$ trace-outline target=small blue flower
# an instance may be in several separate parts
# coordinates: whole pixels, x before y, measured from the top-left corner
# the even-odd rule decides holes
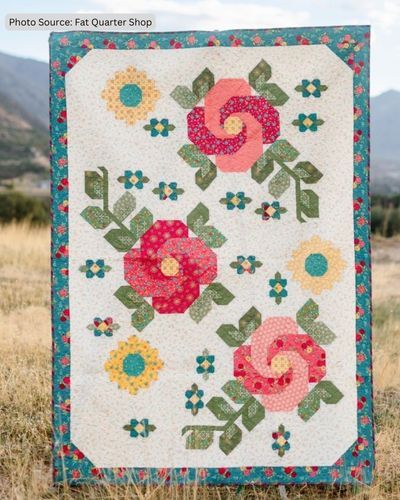
[[[190,410],[193,415],[197,415],[198,411],[204,407],[204,402],[201,400],[204,395],[204,391],[198,388],[197,384],[192,384],[191,389],[185,392],[185,396],[187,400],[185,404],[185,408]]]
[[[311,132],[315,132],[318,130],[318,126],[322,125],[324,122],[324,120],[318,118],[316,113],[312,113],[308,115],[302,113],[298,115],[298,119],[293,120],[292,124],[299,127],[299,132],[305,132],[309,129]]]
[[[280,304],[283,298],[287,297],[288,293],[286,289],[287,284],[287,280],[282,278],[280,272],[276,272],[274,279],[269,279],[269,284],[271,288],[269,295],[270,297],[274,298],[276,303]]]
[[[150,424],[148,419],[142,419],[140,422],[136,419],[131,419],[130,424],[124,426],[124,430],[130,431],[130,437],[136,438],[140,436],[140,437],[147,438],[152,431],[156,430],[156,427],[154,425]]]
[[[245,273],[254,274],[257,268],[261,267],[262,263],[256,259],[256,257],[252,255],[247,257],[240,255],[242,256],[237,256],[237,260],[231,263],[229,267],[236,269],[237,274],[241,275]]]
[[[159,183],[158,188],[153,189],[153,193],[158,195],[160,200],[165,200],[169,199],[175,202],[178,198],[178,196],[184,193],[183,189],[179,188],[176,182],[167,183],[163,181]]]
[[[235,193],[231,192],[227,192],[225,198],[220,198],[220,203],[226,205],[228,210],[232,210],[236,208],[240,210],[245,209],[246,205],[252,201],[251,198],[245,196],[245,192],[239,192]]]
[[[278,451],[278,456],[283,457],[286,451],[290,450],[290,445],[289,440],[290,436],[290,432],[286,431],[284,425],[280,424],[277,431],[272,433],[272,437],[274,441],[272,445],[272,449]]]
[[[214,355],[210,355],[207,349],[205,349],[202,354],[201,356],[196,356],[196,361],[198,365],[196,369],[197,374],[202,374],[204,379],[207,380],[209,376],[209,374],[211,374],[215,372],[215,368],[213,364],[215,360],[215,356]]]
[[[143,127],[146,131],[150,131],[150,135],[153,137],[160,135],[163,137],[168,137],[170,131],[173,131],[176,127],[172,124],[170,124],[168,119],[164,118],[159,121],[158,119],[152,118],[148,124]]]
[[[302,97],[306,98],[312,96],[316,98],[321,97],[321,92],[325,91],[328,87],[326,85],[322,85],[319,79],[315,79],[311,81],[306,79],[303,79],[301,85],[296,86],[295,90],[302,93]]]
[[[104,278],[106,272],[110,271],[111,267],[105,264],[104,259],[99,259],[95,261],[88,258],[84,266],[80,266],[79,270],[85,273],[87,278],[91,279],[92,277]]]
[[[143,189],[145,183],[149,182],[149,179],[145,176],[141,170],[136,170],[134,173],[130,170],[125,170],[124,174],[125,175],[118,177],[118,181],[124,184],[125,189],[130,189],[134,187],[140,190]]]

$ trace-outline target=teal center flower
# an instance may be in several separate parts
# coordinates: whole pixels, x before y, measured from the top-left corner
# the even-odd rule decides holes
[[[308,256],[305,261],[305,269],[308,274],[313,277],[320,277],[325,275],[328,269],[328,262],[325,256],[320,253],[315,253]]]
[[[120,100],[122,104],[128,107],[137,107],[141,103],[142,99],[142,91],[140,87],[136,84],[125,84],[120,90],[120,95],[119,93]]]
[[[132,354],[128,354],[123,362],[123,370],[126,375],[136,377],[140,375],[145,369],[145,361],[143,357],[137,353]]]

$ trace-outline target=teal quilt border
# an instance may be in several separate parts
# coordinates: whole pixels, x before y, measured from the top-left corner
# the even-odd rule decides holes
[[[201,32],[141,33],[62,32],[50,34],[50,99],[52,226],[52,314],[53,360],[52,384],[53,398],[53,461],[54,483],[134,483],[223,484],[239,484],[348,483],[371,484],[374,467],[374,439],[372,390],[371,319],[370,201],[369,184],[369,52],[370,26],[340,26],[335,27],[319,27]],[[325,44],[354,71],[354,240],[356,285],[355,338],[357,349],[357,372],[358,438],[346,452],[332,466],[276,467],[146,469],[142,468],[97,469],[71,441],[70,432],[70,356],[68,278],[68,171],[67,120],[65,90],[65,74],[92,49],[115,50],[159,49],[166,50],[221,46],[236,47],[295,45],[305,45]]]

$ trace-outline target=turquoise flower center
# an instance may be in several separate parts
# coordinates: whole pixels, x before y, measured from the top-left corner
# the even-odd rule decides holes
[[[123,370],[126,375],[135,377],[140,375],[145,369],[145,360],[140,354],[136,353],[134,354],[128,354],[125,358],[123,362]]]
[[[328,269],[328,262],[325,256],[320,253],[315,253],[308,256],[305,261],[305,269],[308,274],[314,277],[319,277],[324,276]]]
[[[128,107],[137,107],[141,103],[142,99],[142,91],[140,87],[136,84],[125,84],[120,90],[120,95],[119,93],[120,100],[122,104]]]

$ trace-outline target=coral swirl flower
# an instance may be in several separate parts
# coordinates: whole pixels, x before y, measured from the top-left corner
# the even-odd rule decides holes
[[[251,87],[244,79],[221,79],[206,95],[204,101],[204,107],[194,107],[187,117],[189,139],[206,155],[215,155],[215,161],[220,170],[227,172],[243,172],[249,169],[263,153],[263,144],[273,143],[280,135],[279,113],[263,96],[251,95]]]
[[[160,98],[160,93],[157,89],[153,80],[148,79],[145,72],[139,72],[133,66],[129,66],[125,71],[119,71],[114,74],[114,78],[109,80],[101,95],[107,104],[107,109],[114,112],[116,119],[123,120],[129,125],[134,125],[137,121],[145,119],[148,115],[155,107],[155,102]]]
[[[290,317],[274,317],[268,319],[251,335],[251,345],[243,345],[234,352],[234,375],[250,393],[262,395],[261,401],[265,408],[271,411],[291,411],[295,408],[308,392],[309,383],[319,382],[325,375],[326,371],[325,356],[325,351],[313,341],[311,337],[306,334],[300,334],[297,325]]]
[[[160,313],[183,313],[200,296],[200,285],[205,285],[211,283],[217,275],[217,259],[215,253],[199,238],[189,237],[188,227],[182,222],[178,220],[157,220],[141,238],[140,249],[132,248],[124,257],[125,279],[138,294],[144,297],[152,297],[152,305]]]
[[[110,356],[105,365],[105,369],[108,373],[109,377],[112,382],[117,382],[120,389],[127,390],[130,394],[134,395],[141,389],[148,388],[151,382],[157,380],[159,371],[163,366],[163,361],[158,358],[158,351],[147,342],[138,338],[137,336],[130,336],[126,342],[122,341],[118,343],[118,348],[110,352]]]

